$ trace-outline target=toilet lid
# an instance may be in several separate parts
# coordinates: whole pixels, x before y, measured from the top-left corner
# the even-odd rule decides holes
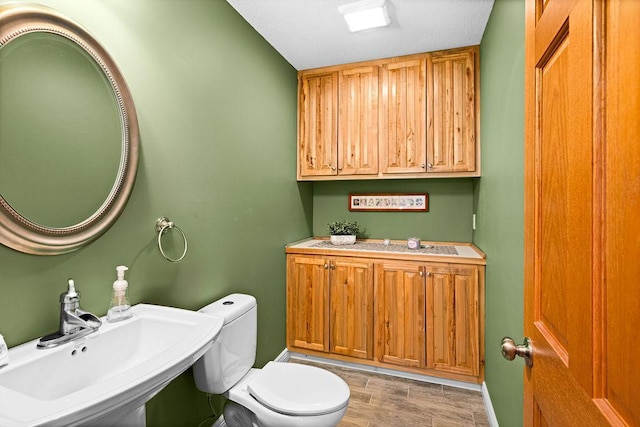
[[[247,386],[250,394],[262,404],[277,412],[293,415],[318,415],[334,412],[347,405],[350,394],[349,388],[345,382],[335,374],[319,368],[293,363],[269,362],[261,371],[250,380]]]

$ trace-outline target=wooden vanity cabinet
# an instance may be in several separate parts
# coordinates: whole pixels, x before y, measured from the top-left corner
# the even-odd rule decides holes
[[[476,266],[453,264],[442,264],[390,261],[376,262],[375,298],[376,310],[376,346],[375,359],[381,362],[412,367],[426,368],[437,371],[476,377],[480,375],[480,349],[483,345],[480,331],[482,322],[481,306],[483,306],[480,269]]]
[[[338,257],[330,259],[330,353],[371,360],[373,358],[374,296],[373,280],[374,266],[372,260],[343,257]]]
[[[342,256],[347,251],[323,250],[321,255],[292,253],[287,248],[287,345],[290,351],[457,380],[481,383],[484,378],[484,258],[478,259],[476,264],[467,259],[450,262],[421,261],[419,256],[393,256],[355,251],[354,256]],[[438,257],[443,261],[449,257]]]
[[[482,309],[484,305],[483,278],[479,267],[475,266],[448,264],[430,264],[426,267],[426,312],[427,368],[439,371],[476,377],[481,375],[480,369],[484,362],[481,358],[481,350],[484,346],[484,313]]]
[[[395,261],[381,261],[376,263],[375,297],[376,311],[376,347],[375,358],[380,362],[403,366],[421,368],[425,367],[425,286],[423,266],[419,263]]]
[[[373,261],[364,259],[303,255],[287,255],[287,346],[291,348],[333,353],[363,359],[373,359]]]
[[[288,348],[294,348],[325,352],[329,352],[329,261],[327,257],[308,255],[288,255],[287,260],[287,297],[286,308],[287,314],[286,339]]]

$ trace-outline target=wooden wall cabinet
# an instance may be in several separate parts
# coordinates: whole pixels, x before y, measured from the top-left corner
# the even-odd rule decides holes
[[[342,175],[374,175],[378,173],[378,65],[369,65],[342,69],[338,74],[339,83],[338,124],[338,167],[337,174]]]
[[[300,73],[298,80],[299,91],[298,114],[298,175],[306,177],[335,175],[337,170],[337,122],[338,90],[338,72],[314,72]]]
[[[298,254],[287,248],[287,346],[291,351],[453,379],[481,383],[484,377],[484,257],[476,264],[469,260],[449,262],[425,261],[410,255],[404,260],[400,254],[388,260],[383,253],[356,251],[350,256],[348,251],[323,250],[323,255]]]
[[[476,144],[478,107],[479,103],[476,99],[476,61],[478,54],[477,48],[434,53],[429,58],[429,87],[431,91],[428,97],[428,138],[427,142],[428,162],[427,169],[430,173],[453,172],[473,172],[476,168],[476,151],[480,152]]]
[[[382,175],[407,174],[415,173],[422,174],[426,171],[426,114],[426,88],[427,78],[426,67],[427,59],[426,55],[382,64],[381,83],[382,88],[379,141],[382,165]]]
[[[378,171],[378,89],[379,81],[377,65],[354,67],[331,71],[304,71],[299,74],[298,135],[298,177],[322,177],[376,175]]]
[[[479,50],[477,46],[300,71],[298,75],[298,180],[377,179],[480,176],[479,123]]]

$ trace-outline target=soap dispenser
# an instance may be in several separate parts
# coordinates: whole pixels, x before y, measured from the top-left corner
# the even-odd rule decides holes
[[[125,266],[116,266],[117,280],[113,282],[113,294],[107,314],[107,322],[115,322],[130,318],[133,314],[127,295],[128,282],[124,279],[125,272],[129,268]]]

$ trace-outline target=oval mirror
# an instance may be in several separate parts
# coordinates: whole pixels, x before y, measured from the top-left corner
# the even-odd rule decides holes
[[[71,252],[96,239],[114,223],[126,204],[134,183],[138,160],[139,141],[137,119],[133,102],[125,80],[108,54],[86,30],[55,11],[41,6],[0,5],[0,243],[24,253],[51,255]]]

